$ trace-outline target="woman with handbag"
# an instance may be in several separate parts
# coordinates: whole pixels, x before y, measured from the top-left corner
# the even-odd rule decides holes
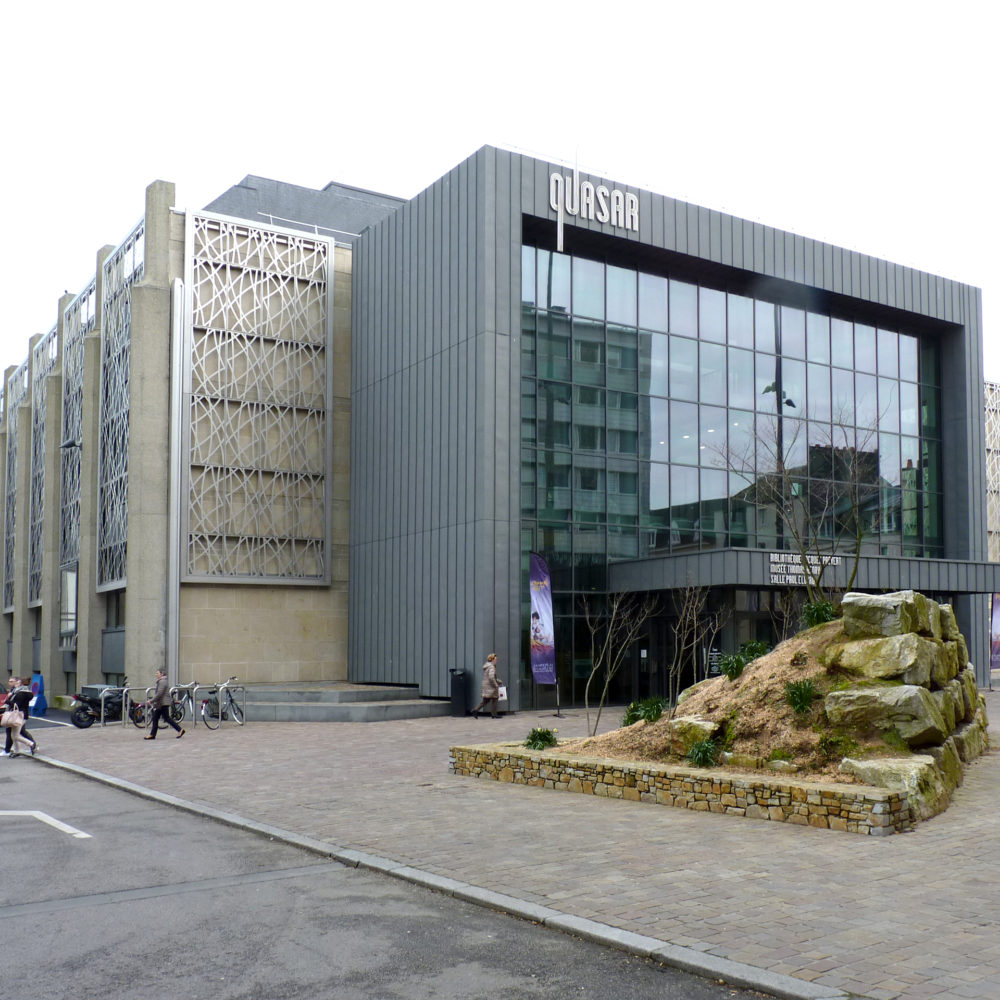
[[[497,710],[501,681],[498,677],[496,672],[497,654],[490,653],[482,667],[483,675],[481,694],[482,699],[480,703],[472,712],[473,718],[478,718],[478,713],[489,704],[491,718],[497,718]]]
[[[30,745],[30,752],[33,757],[37,749],[37,742],[24,726],[32,696],[31,689],[24,684],[22,678],[10,677],[10,693],[4,705],[0,722],[7,731],[4,756],[17,756],[17,743]]]

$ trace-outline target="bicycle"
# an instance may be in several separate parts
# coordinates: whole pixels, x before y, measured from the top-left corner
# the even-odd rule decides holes
[[[218,729],[222,721],[228,721],[230,717],[239,725],[243,725],[245,721],[244,711],[233,696],[229,686],[239,678],[233,676],[216,688],[210,690],[209,697],[202,701],[201,713],[202,719],[206,727],[213,730]]]
[[[174,722],[180,723],[188,712],[193,721],[196,717],[197,711],[194,699],[194,691],[198,685],[197,680],[185,685],[176,685],[173,689],[173,699],[170,710],[170,715]]]

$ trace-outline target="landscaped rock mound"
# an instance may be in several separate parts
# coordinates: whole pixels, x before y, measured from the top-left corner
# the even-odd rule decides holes
[[[716,676],[682,693],[675,718],[640,723],[593,738],[560,744],[559,751],[639,761],[681,761],[693,744],[709,739],[725,749],[719,763],[740,769],[788,771],[809,778],[863,783],[907,792],[913,820],[924,819],[946,809],[953,790],[961,783],[964,765],[986,750],[988,721],[964,640],[951,609],[910,590],[888,595],[847,594],[843,601],[843,619],[804,631],[751,663],[735,681]],[[810,680],[818,694],[809,713],[796,713],[786,700],[786,683]]]

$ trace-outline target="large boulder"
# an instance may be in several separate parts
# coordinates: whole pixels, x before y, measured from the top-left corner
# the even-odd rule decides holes
[[[914,685],[871,686],[832,691],[825,698],[824,705],[827,716],[834,725],[882,730],[895,729],[911,749],[941,743],[951,734],[930,692],[926,688]]]
[[[696,743],[713,738],[718,729],[718,724],[700,716],[679,716],[669,721],[670,740],[672,752],[684,754]]]
[[[962,784],[964,771],[962,761],[953,737],[950,737],[939,746],[927,748],[926,753],[934,759],[940,770],[949,793]]]
[[[988,747],[988,740],[986,727],[978,718],[973,721],[962,723],[957,727],[952,736],[957,752],[964,763],[968,763],[982,755]]]
[[[937,603],[914,591],[909,590],[883,595],[852,593],[845,595],[842,602],[844,629],[849,638],[867,638],[900,635],[912,632],[934,638],[941,639],[941,617]]]
[[[827,666],[838,666],[871,680],[902,680],[904,684],[928,687],[934,672],[942,673],[936,661],[945,654],[940,644],[912,633],[908,633],[882,638],[861,639],[830,648],[828,655],[823,658]]]
[[[971,722],[975,718],[979,702],[978,688],[974,669],[970,667],[960,672],[957,679],[962,686],[962,692],[964,712],[962,717],[966,723]]]
[[[912,821],[924,820],[944,811],[950,803],[951,794],[944,775],[931,755],[914,755],[909,757],[862,760],[846,758],[840,763],[840,770],[853,775],[869,785],[904,791],[907,795]]]
[[[947,641],[956,641],[960,638],[962,638],[952,606],[949,604],[938,604],[941,629],[941,638]]]

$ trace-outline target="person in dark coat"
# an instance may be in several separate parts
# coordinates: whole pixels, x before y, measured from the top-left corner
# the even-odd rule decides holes
[[[154,692],[148,703],[152,711],[151,733],[143,738],[149,740],[155,739],[158,729],[158,725],[161,720],[176,730],[178,739],[185,735],[185,730],[178,725],[170,716],[170,711],[172,700],[166,673],[158,669],[156,673],[156,683]]]
[[[3,709],[17,707],[28,720],[30,702],[33,696],[31,689],[24,682],[23,678],[11,676],[9,687],[10,693],[0,713]],[[15,737],[22,741],[31,743],[31,754],[34,755],[37,749],[37,741],[24,725],[16,735],[13,728],[6,728],[6,735],[4,755],[16,755],[13,750]]]
[[[479,711],[489,707],[492,718],[497,718],[497,710],[499,695],[499,687],[502,682],[498,677],[496,671],[497,655],[491,652],[482,667],[483,677],[481,691],[482,701],[472,712],[473,718],[478,718]]]

